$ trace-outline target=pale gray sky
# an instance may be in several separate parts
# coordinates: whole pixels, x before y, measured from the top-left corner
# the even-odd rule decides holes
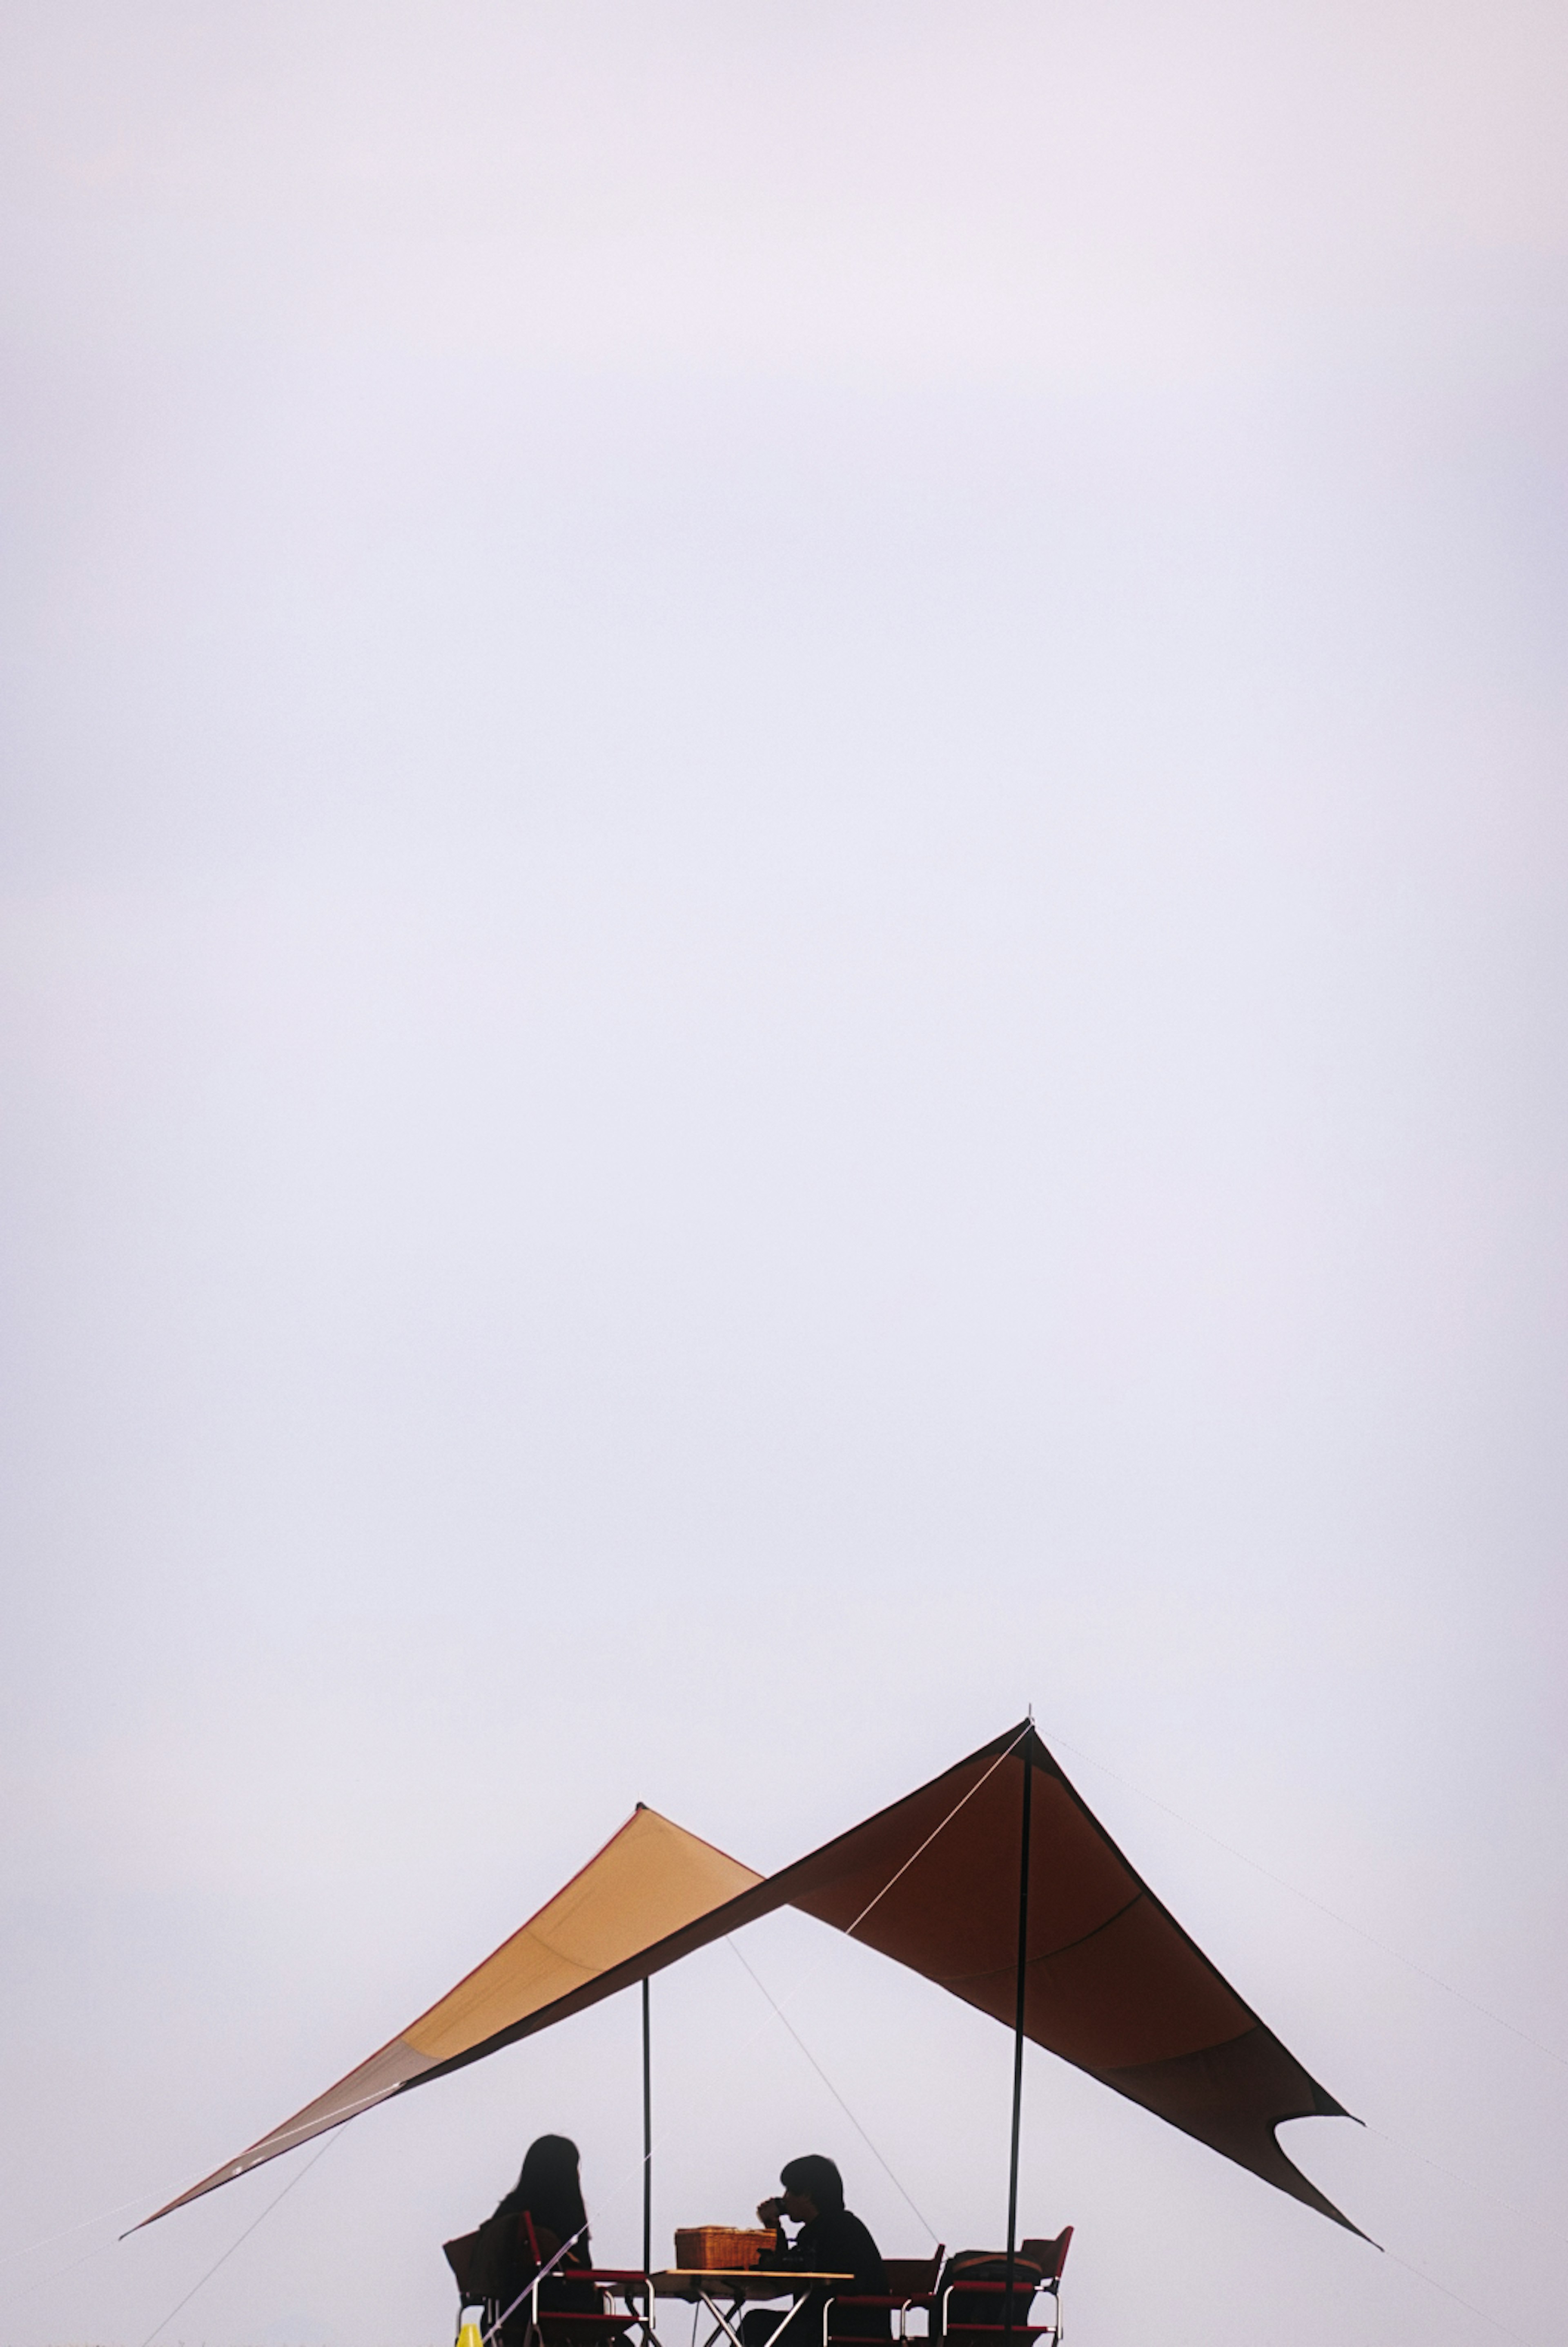
[[[120,2247],[107,2219],[179,2188],[325,2086],[442,1991],[560,1882],[642,1799],[770,1867],[957,1757],[1034,1704],[1046,1741],[1190,1931],[1308,2066],[1369,2124],[1290,2131],[1291,2155],[1390,2250],[1382,2258],[1044,2056],[1031,2056],[1024,2217],[1077,2225],[1066,2307],[1080,2340],[1230,2347],[1490,2336],[1412,2264],[1539,2347],[1560,2336],[1568,2054],[1563,1815],[1568,16],[1514,3],[1,5],[5,2347],[135,2346],[289,2179],[284,2162]],[[574,2133],[602,2250],[637,2251],[636,2013],[630,1999],[353,2125],[163,2335],[170,2347],[439,2347],[451,2335],[441,2241],[486,2211],[535,2131]],[[998,2239],[1005,2213],[1004,2033],[799,1918],[760,1925],[747,1950],[916,2202],[952,2246]],[[925,2246],[918,2221],[719,1947],[657,1990],[658,2224],[743,2219],[783,2156],[838,2155],[890,2252]],[[1208,1840],[1249,1855],[1510,2023],[1514,2035]]]

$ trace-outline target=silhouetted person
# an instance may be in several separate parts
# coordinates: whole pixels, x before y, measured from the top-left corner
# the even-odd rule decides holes
[[[780,2171],[781,2195],[760,2202],[757,2211],[759,2223],[774,2230],[775,2248],[759,2258],[760,2266],[779,2270],[846,2273],[854,2279],[838,2286],[838,2295],[886,2295],[887,2282],[881,2253],[866,2224],[845,2208],[842,2179],[834,2161],[821,2155],[809,2155],[789,2161]],[[830,2337],[879,2340],[891,2337],[889,2310],[834,2305],[829,2317]],[[820,2308],[829,2292],[819,2290],[809,2293],[810,2303],[796,2313],[780,2347],[809,2347],[821,2337]],[[747,2347],[764,2347],[779,2317],[759,2310],[746,2316],[743,2328]],[[800,2227],[792,2246],[780,2229],[780,2217]]]
[[[594,2285],[570,2279],[570,2269],[592,2265],[576,2146],[565,2137],[545,2134],[530,2144],[517,2181],[481,2229],[476,2259],[476,2287],[504,2311],[526,2289],[535,2273],[567,2242],[571,2243],[560,2265],[540,2289],[541,2311],[600,2312],[603,2300]],[[502,2332],[503,2347],[524,2347],[532,2313],[532,2300],[525,2298],[510,2316]],[[525,2215],[531,2223],[537,2260],[531,2255]]]

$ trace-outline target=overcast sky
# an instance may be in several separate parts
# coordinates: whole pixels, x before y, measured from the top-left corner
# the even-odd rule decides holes
[[[515,1926],[640,1800],[768,1868],[897,1797],[1034,1704],[1041,1731],[1126,1850],[1240,1992],[1367,2125],[1287,2131],[1304,2168],[1390,2254],[1381,2256],[1040,2053],[1026,2071],[1023,2224],[1078,2227],[1065,2291],[1083,2347],[1349,2347],[1560,2337],[1568,2178],[1564,1699],[1568,15],[1530,0],[349,0],[0,4],[4,1989],[0,2304],[5,2347],[137,2347],[305,2161],[262,2173],[119,2246],[113,2236],[368,2055]],[[660,2255],[677,2222],[742,2221],[786,2156],[823,2148],[891,2254],[1001,2239],[1010,2052],[1003,2031],[799,1917],[758,1925],[742,1942],[897,2182],[718,1946],[655,1987]],[[530,2137],[563,2129],[583,2150],[596,2242],[618,2262],[639,2250],[635,1999],[375,2112],[330,2151],[159,2336],[169,2347],[439,2347],[451,2337],[443,2237],[469,2229],[513,2178]]]

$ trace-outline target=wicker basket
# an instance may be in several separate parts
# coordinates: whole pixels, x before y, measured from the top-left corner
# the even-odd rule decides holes
[[[755,2269],[763,2251],[773,2249],[777,2236],[771,2231],[708,2226],[677,2229],[675,2234],[675,2263],[678,2270],[731,2270]]]

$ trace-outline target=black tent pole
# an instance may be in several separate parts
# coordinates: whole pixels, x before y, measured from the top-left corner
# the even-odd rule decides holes
[[[650,2007],[649,1980],[645,1974],[641,1983],[644,2155],[643,2163],[643,2271],[651,2271],[651,2219],[652,2147]]]
[[[1015,2034],[1012,2110],[1004,2306],[1003,2347],[1010,2347],[1014,2324],[1013,2305],[1025,2011],[1033,1764],[1032,1760],[1033,1726],[1024,1741],[1015,2011]]]

